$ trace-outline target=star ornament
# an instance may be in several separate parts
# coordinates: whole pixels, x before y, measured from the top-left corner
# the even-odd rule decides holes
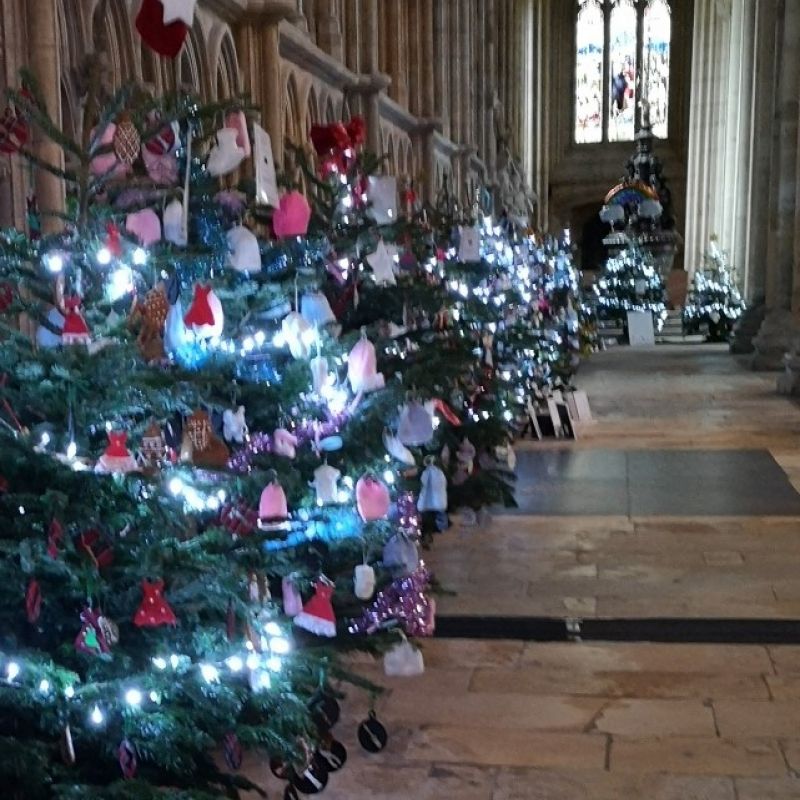
[[[197,0],[161,0],[164,9],[163,16],[163,23],[167,25],[179,20],[183,22],[186,26],[191,28],[193,24],[195,11]]]
[[[376,250],[365,258],[372,269],[377,284],[396,285],[396,281],[394,271],[394,258],[397,253],[397,248],[391,246],[387,246],[382,239],[378,245]]]

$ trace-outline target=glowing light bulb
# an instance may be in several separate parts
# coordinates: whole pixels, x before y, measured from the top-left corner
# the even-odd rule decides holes
[[[167,665],[166,660],[162,657],[154,657],[152,660],[153,665],[159,670],[162,671],[166,669]]]
[[[50,682],[46,679],[42,679],[39,684],[39,691],[44,694],[48,693],[50,689]]]
[[[65,696],[67,699],[71,699],[74,697],[75,693],[74,687],[70,685],[65,688],[64,692]]]
[[[68,459],[74,459],[77,453],[77,444],[72,440],[68,445],[66,449],[66,454]]]
[[[110,250],[106,247],[101,247],[98,251],[96,255],[96,259],[99,264],[104,266],[109,264],[112,259],[112,254]]]
[[[201,674],[204,680],[208,683],[219,681],[219,671],[215,666],[208,664],[202,664],[200,667]]]
[[[386,483],[390,485],[393,485],[395,481],[395,476],[389,469],[383,472],[383,477]]]
[[[232,672],[237,673],[241,671],[244,667],[244,663],[240,656],[232,656],[227,659],[226,663],[229,668]]]
[[[174,496],[178,496],[182,492],[183,488],[183,483],[181,479],[177,477],[170,479],[168,486],[169,490]]]
[[[42,433],[40,440],[40,447],[47,447],[51,440],[50,434],[46,431]]]
[[[133,707],[137,707],[141,705],[143,699],[142,694],[138,689],[133,688],[128,690],[125,694],[125,701],[129,706]]]
[[[65,263],[63,256],[59,253],[50,253],[45,256],[44,260],[46,268],[52,273],[56,274],[62,271]]]
[[[104,721],[104,716],[98,705],[95,705],[90,715],[90,719],[93,724],[97,726],[101,725]]]
[[[7,665],[6,672],[7,677],[8,681],[14,681],[19,674],[21,669],[17,662],[12,661]]]
[[[179,658],[177,655],[173,654],[170,657],[170,664],[172,668],[173,669],[177,669],[177,668],[179,664]]]
[[[146,263],[147,259],[147,252],[143,248],[139,247],[134,250],[132,258],[134,264],[138,266],[142,266]]]
[[[277,672],[281,670],[282,666],[282,660],[276,656],[272,656],[266,660],[266,665],[269,670],[273,672]]]
[[[279,636],[270,639],[269,645],[272,652],[279,655],[284,655],[291,651],[291,644],[286,638]]]
[[[250,653],[247,657],[246,661],[246,665],[248,669],[253,670],[257,669],[260,663],[260,659],[258,655],[254,653]]]

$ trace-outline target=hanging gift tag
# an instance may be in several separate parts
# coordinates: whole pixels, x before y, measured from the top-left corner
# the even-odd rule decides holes
[[[254,153],[256,185],[256,198],[258,203],[277,207],[280,201],[270,135],[259,125],[254,122]]]
[[[475,262],[481,260],[480,245],[481,241],[479,229],[475,227],[460,226],[459,231],[460,241],[459,245],[458,256],[459,260],[463,262]]]

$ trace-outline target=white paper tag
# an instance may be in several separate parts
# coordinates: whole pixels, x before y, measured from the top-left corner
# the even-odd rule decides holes
[[[254,151],[256,190],[256,203],[277,207],[280,200],[270,135],[259,125],[254,122]]]
[[[481,240],[478,228],[472,227],[461,226],[459,230],[460,240],[458,255],[459,260],[463,262],[473,262],[480,261],[481,257],[480,246]]]

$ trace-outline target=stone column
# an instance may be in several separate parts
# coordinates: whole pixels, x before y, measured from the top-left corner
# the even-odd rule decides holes
[[[361,38],[362,46],[361,54],[363,67],[363,71],[368,74],[373,82],[378,79],[379,71],[379,52],[378,48],[379,32],[379,21],[378,0],[364,0],[362,4],[362,15],[363,24],[360,31],[364,34]],[[364,94],[365,119],[367,124],[367,146],[373,152],[378,154],[382,152],[381,120],[380,109],[380,88]]]
[[[48,114],[56,124],[61,124],[61,101],[60,94],[61,76],[59,56],[56,4],[51,0],[30,0],[28,14],[28,57],[31,70],[36,77],[42,92]],[[62,227],[60,219],[49,216],[46,212],[63,212],[65,196],[63,181],[40,168],[36,172],[36,193],[39,205],[43,212],[42,225],[44,234],[56,232]],[[33,146],[38,157],[44,161],[57,167],[63,167],[63,153],[57,144],[39,133],[34,139]]]
[[[438,58],[436,52],[439,46],[439,41],[434,39],[434,0],[420,0],[420,12],[421,16],[420,25],[421,47],[420,46],[421,114],[424,118],[430,119],[436,116],[436,80],[439,70],[436,63]]]
[[[439,51],[433,66],[433,100],[435,109],[443,124],[443,131],[446,135],[449,131],[449,96],[448,91],[449,45],[447,34],[448,28],[444,0],[430,0],[433,4],[433,39]]]
[[[323,50],[339,61],[343,61],[343,43],[339,17],[336,13],[335,0],[317,0],[316,19],[317,45]]]
[[[459,34],[460,0],[447,0],[449,15],[449,55],[448,59],[449,79],[449,135],[451,140],[458,141],[461,133],[461,124],[463,107],[460,88],[461,86],[459,78],[463,69],[461,44]]]
[[[351,71],[358,73],[361,71],[361,61],[360,57],[361,41],[362,32],[361,5],[358,0],[343,0],[346,9],[345,18],[345,50],[346,64]]]
[[[770,232],[767,253],[766,294],[767,315],[754,342],[753,366],[757,369],[775,369],[781,365],[783,354],[789,349],[797,332],[796,318],[800,297],[800,284],[796,294],[793,287],[796,226],[797,218],[798,118],[800,91],[800,51],[796,45],[800,35],[800,5],[789,2],[783,4],[783,13],[778,20],[778,47],[776,53],[776,62],[779,66],[775,112],[773,123],[773,150],[771,162],[770,205]]]

